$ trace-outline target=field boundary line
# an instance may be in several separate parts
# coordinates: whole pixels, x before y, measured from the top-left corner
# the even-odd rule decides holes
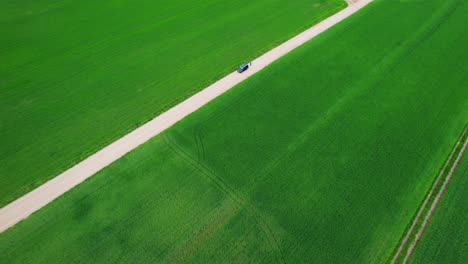
[[[455,171],[468,145],[468,140],[466,136],[468,132],[468,125],[466,125],[461,135],[450,154],[431,188],[412,223],[405,236],[401,242],[399,247],[392,259],[391,264],[397,263],[410,238],[414,233],[416,227],[423,216],[424,211],[430,206],[429,210],[425,216],[422,224],[419,228],[414,238],[406,251],[403,261],[403,263],[407,263],[417,243],[420,239],[435,209]],[[437,193],[436,196],[430,205],[428,205],[432,198],[444,175],[446,176],[442,186]],[[454,156],[457,152],[458,149],[459,151],[448,173],[445,172],[453,160]],[[460,144],[463,144],[461,149],[459,150]]]
[[[117,140],[50,180],[0,209],[0,233],[6,230],[38,210],[120,158],[200,108],[217,97],[285,55],[335,25],[347,18],[372,2],[373,0],[352,1],[347,7],[276,47],[252,61],[252,67],[241,75],[236,72],[229,74],[158,116]]]

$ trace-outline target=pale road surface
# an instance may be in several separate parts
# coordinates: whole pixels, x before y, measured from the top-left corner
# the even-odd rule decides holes
[[[268,52],[253,61],[250,69],[242,74],[235,72],[228,75],[145,124],[107,146],[49,181],[0,209],[0,233],[4,231],[49,203],[115,161],[155,136],[217,97],[264,68],[281,57],[353,14],[374,0],[348,0],[349,6]]]

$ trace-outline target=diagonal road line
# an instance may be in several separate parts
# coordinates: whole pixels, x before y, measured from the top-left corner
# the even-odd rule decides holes
[[[288,53],[360,10],[374,0],[347,0],[349,6],[273,49],[253,61],[250,69],[242,74],[235,72],[228,75],[143,125],[97,152],[49,181],[0,209],[0,233],[6,230],[33,213],[115,161],[173,125],[217,97]]]

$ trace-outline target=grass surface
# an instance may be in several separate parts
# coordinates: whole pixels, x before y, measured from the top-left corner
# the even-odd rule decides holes
[[[22,222],[0,235],[0,250],[6,263],[48,263],[69,261],[101,263],[128,262],[226,262],[383,263],[388,259],[458,137],[468,117],[468,92],[467,85],[468,35],[464,34],[467,20],[468,5],[457,0],[398,1],[378,0],[360,12],[270,66],[116,162]],[[447,16],[455,5],[456,11]]]
[[[468,260],[468,224],[466,214],[468,207],[468,195],[466,191],[468,188],[468,156],[465,154],[438,206],[414,252],[409,263],[466,263]]]
[[[196,0],[82,1],[59,0],[23,1],[0,0],[0,207],[20,196],[165,110],[233,70],[236,66],[261,54],[342,8],[347,4],[342,0],[290,0],[286,6],[281,0],[259,0],[247,1]]]

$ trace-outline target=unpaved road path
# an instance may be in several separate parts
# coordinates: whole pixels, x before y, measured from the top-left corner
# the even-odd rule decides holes
[[[296,48],[363,8],[374,0],[347,0],[349,6],[344,9],[296,36],[254,60],[250,69],[242,74],[235,72],[228,75],[179,104],[99,151],[52,179],[37,188],[0,209],[0,233],[22,220],[93,175],[113,162],[160,133],[209,102]]]

